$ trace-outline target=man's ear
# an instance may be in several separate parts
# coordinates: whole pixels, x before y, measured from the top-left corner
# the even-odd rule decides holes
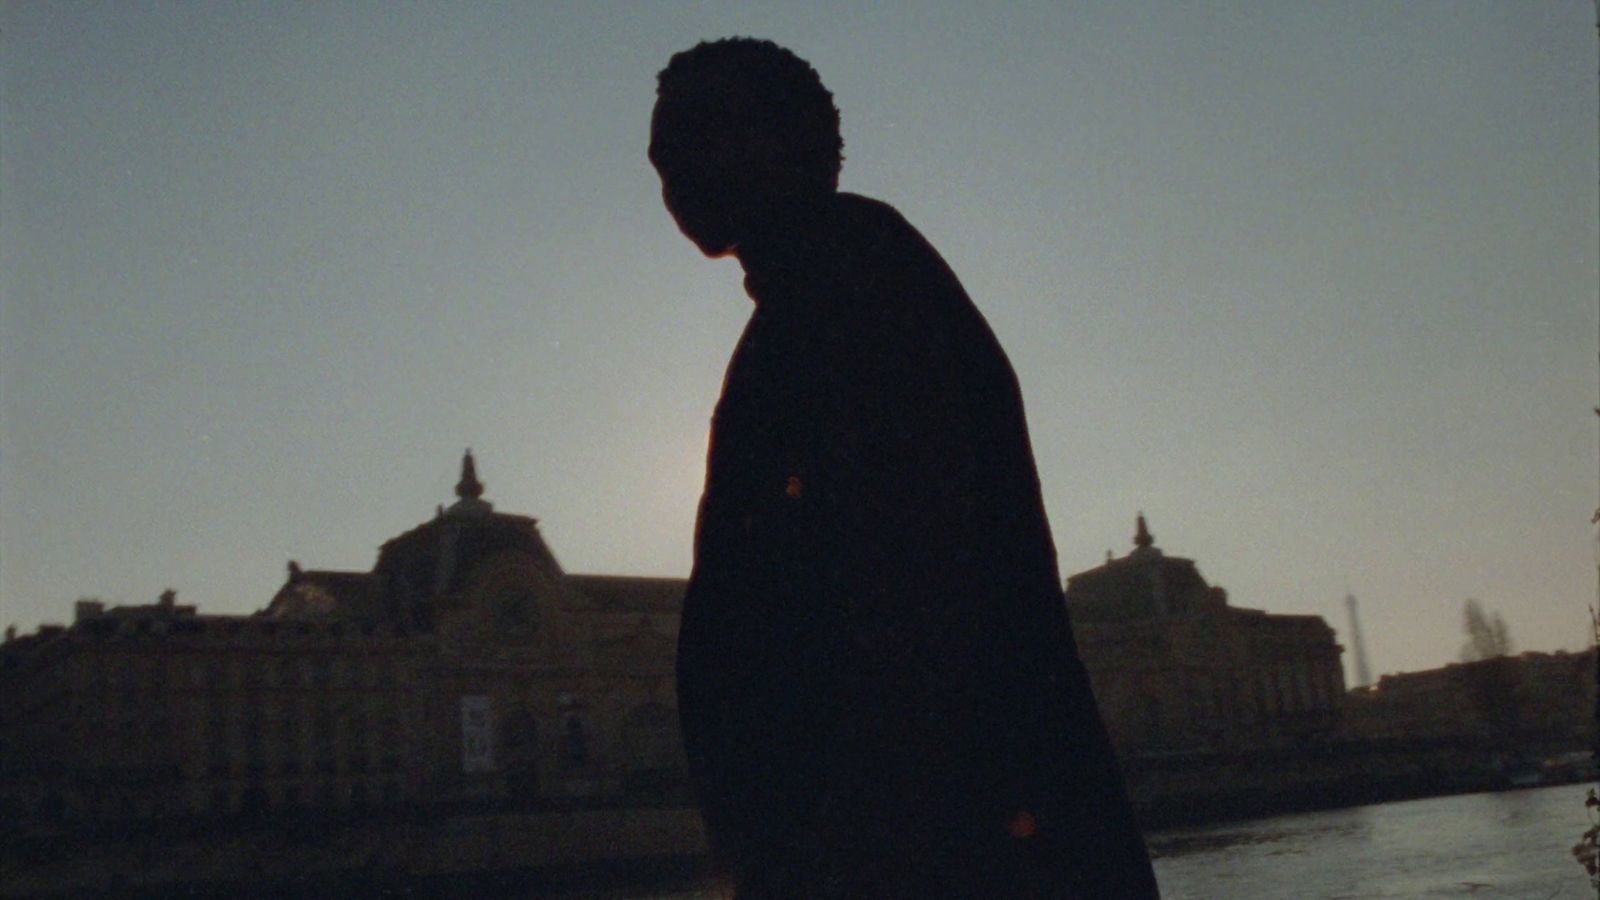
[[[769,197],[803,197],[822,192],[831,192],[826,184],[818,179],[812,167],[792,142],[755,128],[744,128],[738,138],[739,158],[730,160],[730,168],[741,173],[740,180]]]

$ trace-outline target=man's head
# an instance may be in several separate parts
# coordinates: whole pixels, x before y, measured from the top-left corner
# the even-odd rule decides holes
[[[663,198],[682,231],[708,256],[723,256],[779,209],[836,191],[842,159],[838,112],[814,68],[789,51],[763,39],[733,38],[704,43],[675,55],[658,77],[658,98],[653,118],[649,155],[663,181]]]

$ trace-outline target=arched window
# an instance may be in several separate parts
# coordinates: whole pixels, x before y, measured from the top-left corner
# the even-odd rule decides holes
[[[499,745],[502,749],[507,782],[507,791],[514,800],[531,800],[539,795],[538,722],[528,708],[517,708],[500,721]]]
[[[1160,696],[1150,695],[1145,698],[1144,712],[1146,741],[1153,745],[1165,745],[1166,739],[1163,705]]]
[[[587,730],[581,716],[576,712],[568,714],[564,720],[561,741],[561,758],[564,765],[571,766],[579,766],[589,761],[589,747]]]

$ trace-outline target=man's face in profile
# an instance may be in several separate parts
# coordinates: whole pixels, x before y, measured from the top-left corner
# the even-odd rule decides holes
[[[741,225],[740,182],[747,167],[741,164],[739,149],[725,132],[704,121],[690,121],[692,117],[673,113],[658,106],[653,117],[649,156],[661,179],[664,204],[684,235],[709,257],[720,257],[728,254],[737,244]]]
[[[748,126],[663,108],[659,103],[653,117],[649,156],[662,181],[663,201],[684,235],[709,257],[718,258],[733,252],[746,237],[798,199],[816,193],[797,172],[776,138]]]

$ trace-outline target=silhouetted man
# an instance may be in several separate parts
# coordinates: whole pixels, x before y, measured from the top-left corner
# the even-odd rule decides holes
[[[728,368],[715,417],[677,659],[680,712],[691,770],[716,861],[741,898],[1140,898],[1156,896],[1154,877],[1073,642],[1014,373],[989,328],[937,252],[889,206],[837,190],[842,145],[833,98],[808,64],[770,42],[730,38],[679,53],[660,75],[650,148],[667,206],[683,233],[709,257],[736,256],[755,309]]]

